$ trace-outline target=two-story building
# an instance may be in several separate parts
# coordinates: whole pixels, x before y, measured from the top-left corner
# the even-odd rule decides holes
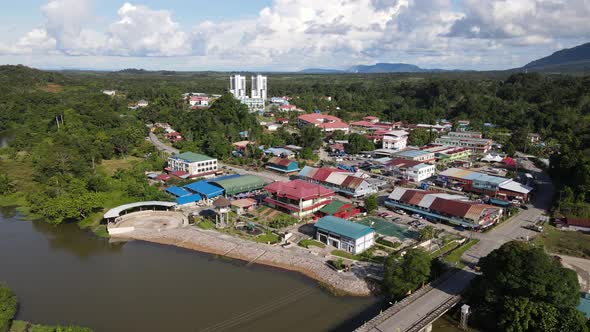
[[[264,199],[265,204],[269,206],[286,212],[291,215],[301,219],[312,215],[323,207],[331,202],[334,192],[320,185],[311,183],[301,180],[293,180],[288,182],[276,181],[264,187],[269,196]]]
[[[182,171],[188,173],[190,177],[200,177],[215,174],[218,170],[218,163],[217,159],[201,154],[190,152],[185,152],[180,154],[171,156],[168,159],[168,167],[165,169],[169,172]]]
[[[350,197],[361,197],[376,193],[378,189],[376,185],[359,176],[357,176],[352,172],[340,169],[332,168],[317,168],[306,166],[297,174],[299,178],[306,181],[320,184],[334,191]]]
[[[375,231],[370,227],[332,216],[325,216],[317,221],[314,225],[316,229],[316,240],[323,243],[355,255],[361,253],[374,245]]]

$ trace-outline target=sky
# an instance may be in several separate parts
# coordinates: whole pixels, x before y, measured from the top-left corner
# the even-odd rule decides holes
[[[19,0],[3,6],[0,12],[0,64],[21,64],[44,69],[80,69],[117,70],[127,68],[141,68],[151,70],[293,71],[309,68],[327,68],[344,69],[354,65],[384,62],[413,64],[426,68],[489,70],[515,68],[560,49],[590,42],[590,0],[256,0],[140,0],[132,2],[109,0]]]

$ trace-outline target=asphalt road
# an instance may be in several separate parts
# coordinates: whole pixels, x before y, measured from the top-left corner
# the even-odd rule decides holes
[[[554,189],[549,177],[531,163],[524,163],[524,167],[536,176],[538,183],[537,191],[532,204],[528,205],[528,209],[491,230],[485,233],[473,233],[472,236],[479,239],[479,243],[470,248],[461,258],[469,265],[452,277],[394,313],[392,312],[388,317],[377,324],[361,327],[359,331],[381,332],[386,331],[404,331],[413,326],[430,313],[456,295],[462,293],[469,285],[472,279],[476,276],[476,272],[470,268],[475,265],[481,257],[483,257],[506,242],[531,238],[538,233],[524,228],[528,223],[535,222],[550,207]],[[388,311],[384,311],[383,315],[388,315]]]

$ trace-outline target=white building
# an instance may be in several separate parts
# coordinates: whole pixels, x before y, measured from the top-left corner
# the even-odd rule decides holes
[[[241,103],[242,103],[248,106],[248,107],[251,111],[260,110],[264,109],[265,104],[264,99],[260,98],[253,98],[243,97],[245,98],[240,98]]]
[[[217,159],[204,155],[191,152],[187,152],[168,157],[168,166],[166,170],[169,172],[174,172],[178,171],[187,173],[191,176],[204,176],[214,174],[218,169],[218,163]]]
[[[428,164],[417,161],[409,160],[400,158],[396,158],[387,162],[385,168],[389,171],[395,176],[399,177],[416,182],[422,181],[430,177],[435,175],[436,171],[435,165]]]
[[[146,107],[150,104],[147,101],[142,99],[143,100],[138,101],[136,105],[138,107]]]
[[[255,76],[252,76],[252,81],[251,98],[261,98],[264,100],[268,99],[267,98],[267,77],[259,74]]]
[[[431,177],[435,175],[436,168],[435,165],[422,163],[411,167],[407,168],[406,173],[408,179],[415,182],[419,182]]]
[[[246,95],[246,78],[245,76],[237,75],[238,74],[230,76],[230,91],[234,96],[234,97],[239,99],[248,97]]]
[[[113,96],[117,95],[116,94],[116,91],[114,90],[103,90],[102,93],[106,95]]]
[[[316,229],[316,240],[323,243],[356,255],[368,249],[374,245],[375,231],[370,227],[332,216],[325,216],[317,221],[314,225]]]
[[[382,144],[383,149],[396,150],[401,150],[406,148],[409,134],[408,132],[401,130],[392,130],[394,131],[389,131],[384,134],[383,139],[383,146]]]

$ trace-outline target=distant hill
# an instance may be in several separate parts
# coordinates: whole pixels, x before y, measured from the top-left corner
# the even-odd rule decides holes
[[[586,43],[575,47],[558,51],[548,56],[531,62],[522,67],[523,69],[535,71],[554,72],[590,72],[590,43]]]
[[[314,73],[319,74],[328,73],[326,74],[335,73],[404,73],[412,73],[435,72],[443,72],[448,70],[436,69],[427,69],[421,68],[415,65],[402,63],[378,63],[374,65],[356,65],[344,70],[315,68],[305,69],[299,72],[306,73]]]

